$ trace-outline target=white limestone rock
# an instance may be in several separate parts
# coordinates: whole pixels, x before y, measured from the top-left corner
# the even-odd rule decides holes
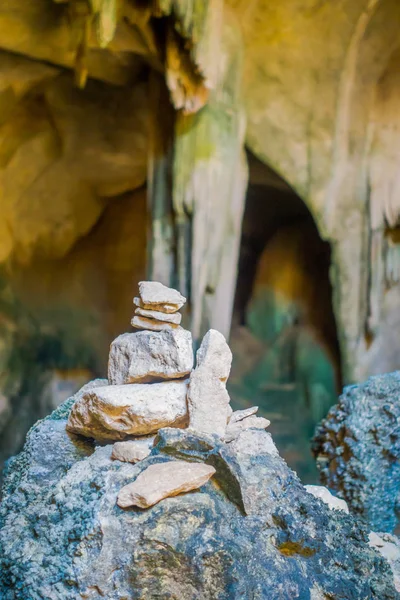
[[[226,388],[226,383],[230,370],[232,358],[232,354],[224,337],[220,332],[211,329],[204,337],[201,345],[197,353],[197,366],[191,373],[188,391],[189,427],[198,433],[216,434],[223,438],[227,425],[228,409],[230,398]]]
[[[176,329],[158,332],[143,331],[123,334],[116,338],[111,344],[108,367],[108,379],[110,384],[115,385],[152,382],[167,379],[176,379],[184,377],[189,374],[193,366],[194,360],[191,333],[180,327]]]
[[[209,480],[215,472],[214,467],[202,463],[198,463],[182,461],[171,461],[151,465],[140,473],[134,482],[123,487],[118,494],[117,504],[122,508],[137,506],[141,508],[147,508],[161,501],[162,499],[173,496],[199,488]]]
[[[227,443],[231,442],[239,436],[241,432],[247,429],[266,429],[270,425],[270,421],[268,419],[261,417],[256,417],[253,412],[252,415],[242,419],[238,421],[230,421],[226,429],[224,440]]]
[[[150,436],[148,437],[144,437],[133,440],[122,441],[114,443],[112,451],[111,458],[123,462],[137,463],[147,457],[150,453],[154,444],[155,436]]]
[[[129,436],[145,435],[156,433],[160,428],[167,427],[185,428],[188,423],[188,416],[186,399],[188,380],[148,384],[113,385],[89,389],[72,407],[66,427],[68,431],[101,441],[114,440],[122,440]]]
[[[166,287],[162,283],[154,281],[143,281],[139,283],[139,292],[140,298],[144,305],[150,306],[159,305],[163,305],[174,306],[178,311],[186,302],[186,298],[180,294],[180,292],[174,289]]]
[[[320,499],[328,505],[331,510],[341,510],[349,514],[349,510],[346,501],[335,496],[324,486],[312,485],[305,485],[307,492],[311,494]]]
[[[135,314],[148,319],[152,319],[163,322],[171,323],[176,325],[180,325],[182,317],[182,315],[178,312],[171,314],[167,314],[163,312],[155,310],[148,310],[140,308],[135,309]]]
[[[153,331],[160,332],[158,331],[176,330],[180,329],[180,326],[174,324],[161,321],[153,319],[146,318],[135,314],[131,321],[131,325],[136,329]]]

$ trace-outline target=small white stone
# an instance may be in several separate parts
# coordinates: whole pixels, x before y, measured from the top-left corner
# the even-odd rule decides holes
[[[240,421],[255,414],[258,410],[258,405],[247,409],[239,410],[233,412],[230,418],[230,423],[232,424]]]
[[[157,381],[161,379],[176,379],[184,377],[190,373],[194,360],[191,333],[180,327],[176,329],[159,332],[142,331],[134,333],[125,333],[116,338],[111,345],[108,366],[108,378],[111,385],[118,385],[132,383],[141,383]]]
[[[236,422],[231,420],[228,425],[225,434],[224,439],[226,443],[231,442],[239,436],[241,432],[247,429],[266,429],[270,425],[270,421],[262,417],[257,417],[253,414]]]
[[[135,309],[135,314],[145,318],[152,319],[163,322],[171,323],[176,325],[180,325],[182,316],[179,312],[172,314],[167,314],[159,311],[153,310],[148,310],[140,308]]]
[[[134,328],[142,330],[157,331],[175,330],[181,327],[174,324],[147,318],[136,315],[131,319],[131,324]]]
[[[117,460],[124,462],[136,463],[147,457],[150,453],[154,444],[155,436],[151,436],[149,437],[144,437],[133,440],[118,442],[114,443],[111,458]]]
[[[335,496],[324,486],[312,485],[305,485],[307,492],[311,494],[315,497],[320,499],[329,506],[330,510],[341,510],[349,514],[349,510],[346,501]]]
[[[188,423],[187,404],[186,399],[188,380],[148,384],[112,385],[94,388],[86,392],[72,407],[66,427],[68,431],[101,441],[112,440],[120,440],[133,435],[146,435],[154,433],[164,427],[186,427]]]
[[[137,506],[141,508],[147,508],[157,503],[163,499],[196,489],[205,484],[216,471],[212,466],[201,463],[194,463],[183,461],[170,461],[152,465],[140,473],[134,482],[127,485],[121,489],[118,495],[117,504],[122,508]]]
[[[226,381],[229,375],[232,358],[232,354],[224,337],[221,333],[215,330],[210,330],[204,337],[201,345],[197,353],[197,367],[191,372],[188,394],[188,403],[190,423],[190,428],[200,433],[216,434],[223,438],[227,425],[227,418],[230,399],[226,387]]]
[[[151,281],[143,281],[139,283],[139,292],[140,298],[145,305],[157,305],[164,304],[176,306],[179,310],[186,302],[186,298],[179,293],[181,292],[165,286],[159,282]]]

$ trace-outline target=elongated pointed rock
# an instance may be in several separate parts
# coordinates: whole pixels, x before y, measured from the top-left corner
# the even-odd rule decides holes
[[[159,502],[163,499],[196,489],[205,484],[215,472],[215,467],[201,463],[189,463],[185,461],[171,461],[155,464],[150,466],[139,474],[135,481],[123,487],[119,492],[117,503],[122,508],[137,506],[141,508],[147,508]]]
[[[204,337],[201,345],[197,353],[197,366],[191,373],[188,394],[189,424],[190,428],[200,433],[216,434],[223,438],[227,425],[230,398],[226,388],[226,382],[230,371],[232,356],[230,349],[223,335],[215,330],[210,330]]]

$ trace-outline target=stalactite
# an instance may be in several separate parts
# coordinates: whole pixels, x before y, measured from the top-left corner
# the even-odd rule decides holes
[[[241,46],[238,31],[233,23],[225,16],[226,20],[222,32],[221,54],[218,61],[220,69],[218,85],[211,94],[208,104],[195,115],[180,114],[177,120],[174,165],[173,203],[178,220],[190,214],[192,219],[191,282],[192,329],[197,340],[208,327],[216,327],[227,335],[229,331],[236,280],[236,269],[239,247],[247,174],[243,150],[245,127],[244,115],[240,97],[241,67]]]

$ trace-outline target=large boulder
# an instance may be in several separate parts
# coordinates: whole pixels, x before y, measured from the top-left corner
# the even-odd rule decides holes
[[[100,446],[66,432],[65,426],[74,397],[32,428],[23,451],[8,466],[3,492],[4,496],[0,514],[0,597],[5,600],[149,599],[170,598],[189,600],[231,600],[246,598],[277,600],[293,598],[319,600],[327,598],[398,600],[389,563],[368,542],[368,534],[353,517],[340,511],[333,511],[307,491],[275,450],[267,431],[247,429],[233,444],[223,444],[216,435],[196,438],[195,432],[174,434],[172,428],[160,433],[150,456],[135,465],[111,459],[112,445]],[[119,491],[150,465],[175,459],[205,461],[217,468],[214,477],[199,490],[165,499],[150,509],[120,509],[116,503]],[[238,503],[229,499],[225,492],[230,486],[229,472],[233,473],[232,485],[240,487],[244,505],[252,506],[247,517]]]
[[[400,499],[400,371],[389,374],[371,377],[363,384],[346,387],[338,403],[333,407],[317,429],[313,444],[322,483],[336,492],[346,500],[351,511],[362,517],[373,531],[392,533],[397,525]]]

